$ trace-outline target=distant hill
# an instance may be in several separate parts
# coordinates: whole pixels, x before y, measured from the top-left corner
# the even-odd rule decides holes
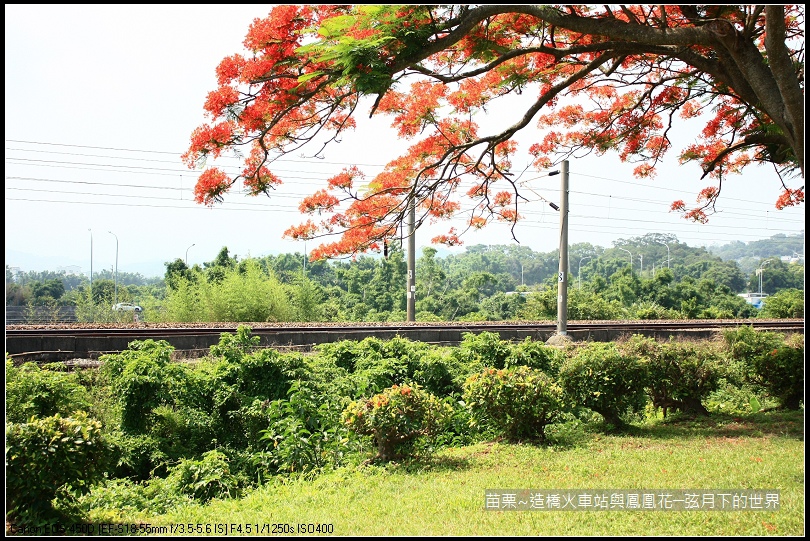
[[[804,256],[804,231],[800,234],[791,236],[783,234],[778,234],[766,239],[747,242],[736,241],[723,245],[706,246],[706,250],[724,260],[732,260],[737,261],[751,257],[761,259],[772,257],[787,257]]]

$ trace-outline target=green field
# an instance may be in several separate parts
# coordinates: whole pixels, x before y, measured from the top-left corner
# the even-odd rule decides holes
[[[153,534],[180,532],[202,534],[226,531],[231,535],[274,534],[298,535],[299,525],[319,524],[324,535],[342,536],[513,535],[611,536],[634,535],[801,536],[804,532],[804,411],[788,413],[768,412],[742,417],[661,421],[635,426],[623,434],[602,434],[589,425],[566,426],[551,435],[555,445],[543,446],[489,442],[461,448],[446,449],[429,458],[385,465],[368,465],[334,471],[309,480],[301,479],[282,481],[260,488],[240,500],[214,501],[204,506],[186,505],[167,515],[128,517],[124,520],[140,523],[144,531]],[[529,489],[548,492],[556,489],[648,490],[672,490],[681,489],[724,492],[735,490],[779,491],[779,510],[714,511],[612,510],[586,511],[537,510],[505,511],[486,509],[485,493],[489,489]]]

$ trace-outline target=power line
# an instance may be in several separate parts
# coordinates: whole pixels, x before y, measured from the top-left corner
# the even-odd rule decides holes
[[[151,150],[134,149],[68,144],[44,142],[28,141],[10,139],[6,139],[5,143],[17,143],[78,148],[82,148],[98,150],[110,150],[124,152],[134,152],[152,154],[172,155],[179,157],[186,151],[175,152]],[[304,159],[297,159],[285,155],[279,157],[278,161],[288,161],[296,163],[306,163],[334,165],[354,165],[368,167],[385,167],[385,164],[369,164],[345,162],[338,162],[326,160],[322,160],[318,158]],[[217,159],[242,159],[235,156],[221,156]],[[33,152],[48,152],[42,151],[30,150]],[[6,148],[6,150],[21,150],[19,149],[12,149]],[[133,158],[121,158],[124,159],[135,159]],[[69,155],[71,153],[62,153]]]
[[[49,182],[67,184],[74,184],[98,186],[158,190],[183,191],[183,188],[170,186],[156,186],[129,184],[108,183],[85,181],[72,181],[53,179],[45,179],[29,177],[7,177],[7,179],[23,180],[39,182]],[[571,218],[583,220],[608,220],[612,221],[646,223],[662,226],[667,222],[660,220],[643,220],[631,218],[607,218],[600,216],[571,213]],[[83,192],[74,192],[46,190],[50,193],[60,193],[64,194],[119,197],[123,194]],[[301,200],[306,194],[273,193],[272,198]],[[524,210],[521,215],[527,216],[546,215],[542,212],[534,210]],[[620,207],[616,210],[628,210],[636,214],[640,212],[655,213],[655,211],[632,209]],[[39,192],[44,190],[29,188],[6,187],[13,190]],[[780,219],[780,223],[788,222],[795,223],[804,223],[798,220]],[[739,228],[736,226],[713,225],[708,227],[721,228]],[[581,204],[577,207],[584,208],[592,207],[599,208],[605,208],[593,205]],[[473,209],[467,209],[458,213],[462,215],[468,215]],[[174,200],[172,199],[151,197],[153,199]],[[772,228],[764,228],[773,231],[780,231]],[[251,203],[242,203],[248,207]],[[232,192],[236,196],[240,192]],[[139,199],[147,197],[139,195]],[[228,202],[232,205],[236,203]]]

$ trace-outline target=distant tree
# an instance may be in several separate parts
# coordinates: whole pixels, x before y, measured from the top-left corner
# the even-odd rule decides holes
[[[792,288],[804,290],[804,266],[795,264],[789,265],[777,258],[770,258],[760,262],[759,268],[763,269],[761,275],[754,273],[749,277],[748,284],[749,290],[758,292],[760,288],[760,277],[762,285],[762,292],[770,295],[782,289]]]
[[[237,256],[232,257],[229,255],[229,251],[227,247],[223,247],[213,261],[204,263],[205,275],[210,282],[215,283],[221,283],[224,279],[228,271],[234,268],[239,264]]]
[[[94,280],[92,284],[92,302],[97,305],[100,304],[112,304],[114,299],[115,283],[113,279],[100,278]]]
[[[407,268],[404,252],[397,246],[392,246],[387,257],[375,261],[375,267],[370,280],[365,286],[369,294],[365,302],[378,312],[386,312],[406,310],[406,293],[404,285],[406,284]]]
[[[292,304],[296,314],[294,318],[298,321],[325,321],[324,312],[321,308],[321,303],[323,300],[323,293],[321,287],[315,282],[304,276],[300,276],[291,287],[292,291]]]
[[[166,270],[164,277],[166,285],[169,289],[176,289],[180,279],[181,280],[191,281],[193,278],[193,274],[183,259],[178,258],[171,262],[164,263]]]
[[[784,289],[770,296],[766,299],[763,307],[759,314],[760,317],[767,318],[804,318],[804,293],[800,290],[791,288],[789,289]]]
[[[709,265],[705,272],[701,273],[701,278],[710,280],[718,284],[726,286],[733,292],[744,292],[746,285],[746,280],[739,267],[734,261],[722,261]]]
[[[447,284],[447,274],[442,270],[440,262],[436,260],[437,249],[430,247],[423,247],[422,255],[416,262],[416,313],[427,312],[437,316],[440,310]]]
[[[238,262],[238,257],[236,256],[230,257],[228,247],[223,247],[213,261],[204,263],[204,268],[207,269],[219,267],[224,268],[232,268],[236,266]]]
[[[31,286],[34,302],[41,302],[47,299],[50,300],[58,300],[65,294],[65,288],[62,280],[54,278],[43,282],[34,282]]]
[[[24,306],[30,302],[32,295],[30,287],[13,282],[6,281],[6,293],[5,300],[6,306]]]

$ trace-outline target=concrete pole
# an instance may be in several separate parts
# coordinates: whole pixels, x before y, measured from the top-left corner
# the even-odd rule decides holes
[[[111,231],[107,231],[115,237],[116,241],[116,248],[115,271],[114,292],[115,297],[114,302],[116,305],[118,302],[117,292],[118,290],[117,274],[118,264],[118,248],[119,244],[117,235]]]
[[[408,219],[408,243],[407,266],[408,277],[407,282],[407,321],[411,322],[415,321],[415,293],[416,289],[415,274],[415,252],[416,248],[415,243],[415,198],[412,196],[410,200],[410,205]]]
[[[558,311],[557,334],[562,335],[567,335],[567,309],[568,259],[568,202],[569,180],[569,162],[566,160],[561,163],[561,188],[560,211],[560,236],[558,286]]]
[[[92,229],[87,229],[90,233],[90,288],[90,294],[91,316],[91,321],[95,322],[94,321],[94,300],[92,287],[93,281],[93,240]]]

